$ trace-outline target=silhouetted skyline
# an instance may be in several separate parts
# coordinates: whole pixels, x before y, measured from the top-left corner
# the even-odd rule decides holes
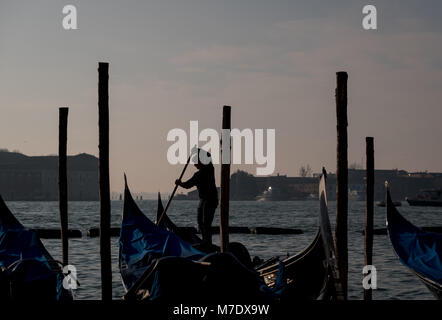
[[[169,193],[183,166],[171,166],[166,159],[167,150],[172,143],[166,140],[167,133],[174,128],[189,130],[189,120],[198,120],[201,128],[221,129],[222,105],[232,105],[232,128],[276,129],[276,172],[295,177],[302,165],[309,164],[315,173],[324,166],[330,171],[336,171],[336,121],[334,91],[336,85],[335,72],[343,70],[348,72],[349,162],[360,162],[365,155],[365,136],[374,136],[376,168],[399,168],[411,171],[442,171],[440,143],[442,108],[442,23],[440,16],[442,5],[439,1],[374,1],[378,12],[378,30],[363,30],[361,25],[363,1],[152,1],[148,2],[96,1],[72,1],[78,11],[78,31],[62,29],[63,4],[51,1],[21,2],[7,0],[0,3],[0,111],[0,147],[33,155],[57,154],[58,137],[58,107],[69,106],[68,135],[68,154],[88,153],[98,156],[97,61],[110,62],[110,149],[111,189],[117,191],[123,188],[123,172],[127,173],[132,191]],[[253,173],[255,166],[232,166],[233,173],[238,167]],[[216,178],[219,185],[219,166],[216,167]],[[189,168],[186,179],[195,169]]]

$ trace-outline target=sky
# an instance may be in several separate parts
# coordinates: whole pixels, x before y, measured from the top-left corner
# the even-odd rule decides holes
[[[349,163],[365,161],[365,136],[373,136],[375,143],[375,167],[381,169],[398,168],[413,171],[442,171],[441,125],[442,111],[442,1],[289,1],[234,0],[202,1],[181,0],[171,1],[22,1],[2,0],[0,6],[0,147],[33,155],[56,154],[58,149],[58,107],[69,106],[68,154],[88,153],[98,155],[97,65],[99,61],[109,62],[110,148],[111,191],[122,191],[124,171],[134,192],[170,192],[183,166],[169,164],[166,155],[172,143],[166,140],[168,132],[176,127],[189,131],[189,120],[199,120],[199,129],[210,128],[221,130],[222,105],[232,105],[232,128],[276,129],[276,173],[297,176],[301,166],[309,164],[315,173],[324,166],[330,171],[336,171],[336,108],[334,95],[337,71],[348,71]],[[62,9],[67,3],[77,7],[78,30],[64,30]],[[362,9],[367,3],[377,7],[378,30],[364,30]],[[239,168],[255,173],[255,165],[233,165],[232,172]],[[195,170],[192,166],[186,174],[187,179]],[[219,184],[219,166],[216,166],[216,179]]]

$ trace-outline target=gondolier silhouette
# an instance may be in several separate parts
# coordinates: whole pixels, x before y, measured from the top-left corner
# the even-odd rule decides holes
[[[198,170],[190,179],[184,182],[178,179],[175,182],[175,184],[187,189],[189,189],[196,186],[198,190],[200,201],[198,207],[198,212],[197,219],[199,228],[201,232],[204,244],[208,245],[212,243],[212,239],[211,226],[218,203],[218,194],[215,182],[214,166],[213,166],[210,153],[204,150],[195,147],[192,151],[192,161]]]

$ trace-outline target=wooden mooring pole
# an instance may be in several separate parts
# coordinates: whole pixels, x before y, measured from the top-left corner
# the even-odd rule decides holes
[[[110,216],[111,212],[110,197],[109,166],[109,107],[108,82],[109,76],[108,74],[109,64],[100,61],[98,69],[99,76],[98,87],[99,130],[99,189],[100,211],[100,245],[101,267],[102,293],[102,300],[107,301],[112,299],[112,276],[111,259]]]
[[[374,209],[374,141],[373,137],[366,137],[366,201],[365,220],[364,253],[364,266],[372,265],[373,245],[373,231]],[[364,300],[372,300],[372,289],[364,289]]]
[[[67,186],[67,133],[68,113],[69,109],[67,107],[59,108],[59,138],[58,161],[59,172],[58,173],[59,208],[61,229],[62,249],[62,262],[64,266],[68,265],[68,209]]]
[[[230,140],[231,118],[231,106],[224,106],[223,109],[222,129],[221,148],[221,160],[222,158],[221,170],[220,211],[220,236],[221,252],[227,252],[229,249],[229,207],[230,185],[230,169],[231,149]]]
[[[348,145],[347,128],[348,124],[347,117],[347,84],[348,76],[346,72],[337,72],[336,104],[337,124],[337,155],[336,188],[337,192],[336,201],[336,225],[335,229],[336,247],[336,258],[345,299],[347,299],[348,277]]]

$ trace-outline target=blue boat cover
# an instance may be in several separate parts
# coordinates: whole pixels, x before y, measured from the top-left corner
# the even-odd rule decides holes
[[[437,233],[423,231],[419,228],[415,226],[403,217],[400,214],[393,205],[389,205],[387,212],[387,225],[391,241],[396,252],[401,262],[405,265],[421,275],[434,281],[439,284],[442,284],[442,235]],[[387,202],[391,201],[389,193],[387,193]]]
[[[2,198],[0,196],[0,267],[8,270],[9,277],[22,282],[27,282],[43,280],[52,278],[56,280],[57,292],[56,301],[67,295],[62,294],[64,290],[62,287],[63,277],[62,273],[55,273],[48,262],[53,259],[44,247],[36,233],[25,228],[13,215],[7,207]]]
[[[143,273],[152,262],[160,257],[171,256],[188,258],[196,261],[206,254],[196,249],[173,233],[157,226],[141,212],[131,195],[131,194],[126,182],[122,226],[121,226],[119,243],[120,253],[120,270],[126,290],[128,290]]]

